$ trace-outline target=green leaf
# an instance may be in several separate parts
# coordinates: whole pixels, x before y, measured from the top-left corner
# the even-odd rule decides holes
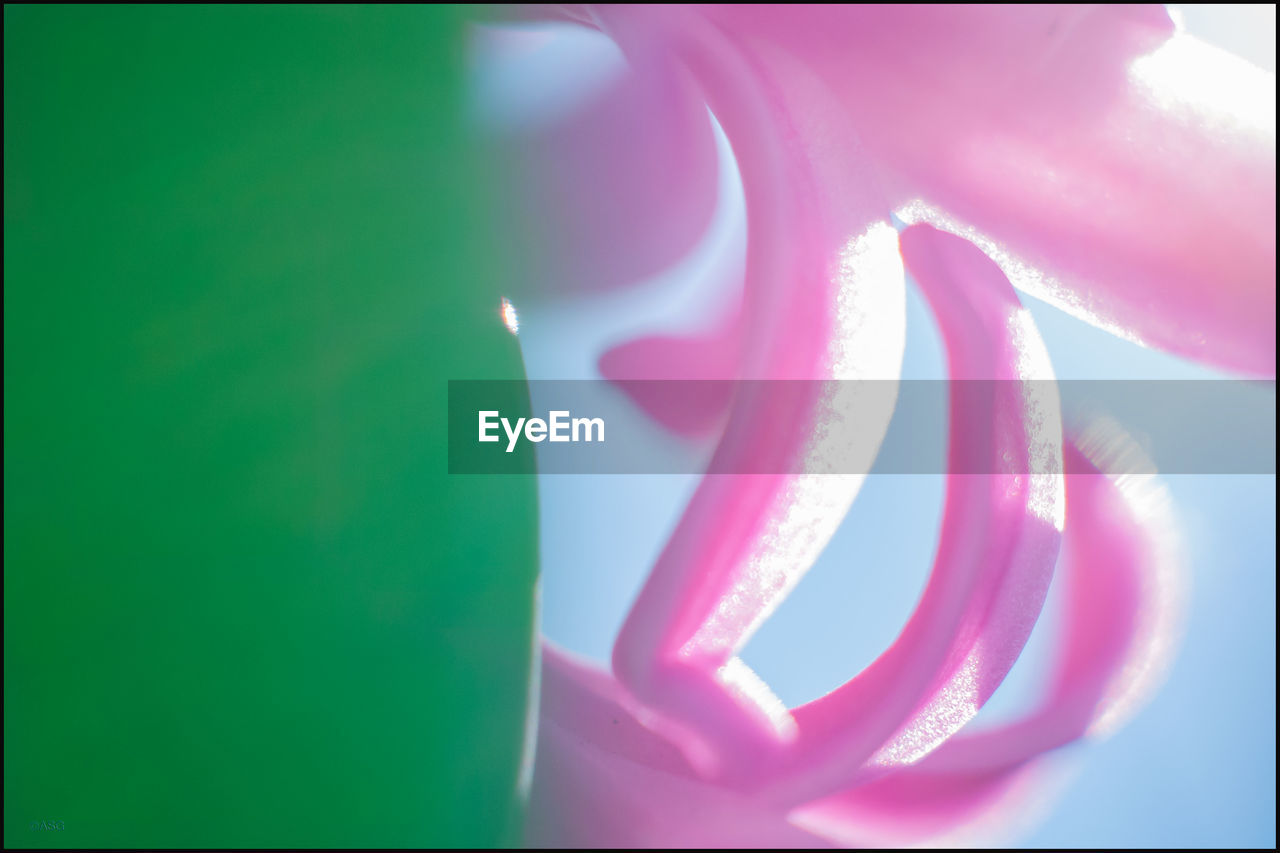
[[[448,476],[445,410],[448,378],[524,378],[517,346],[498,316],[504,271],[486,220],[497,199],[462,128],[462,14],[444,7],[5,7],[5,129],[5,846],[413,846],[510,844],[518,838],[518,781],[525,744],[535,635],[536,511],[533,478]]]

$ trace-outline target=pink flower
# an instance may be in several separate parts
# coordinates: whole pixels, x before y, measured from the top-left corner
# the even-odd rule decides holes
[[[601,29],[619,44],[633,69],[611,98],[557,129],[526,154],[547,197],[545,274],[573,287],[616,283],[662,267],[688,246],[714,202],[715,168],[708,105],[731,143],[746,193],[748,240],[742,311],[702,338],[643,338],[604,355],[602,368],[609,377],[897,378],[905,336],[903,262],[924,290],[944,336],[951,377],[959,379],[1051,379],[1049,357],[1010,283],[1129,338],[1246,375],[1275,377],[1275,78],[1177,32],[1162,7],[757,7],[578,7],[549,13]],[[1102,464],[1087,436],[1063,437],[1051,385],[1003,382],[994,420],[955,393],[950,422],[951,457],[988,454],[993,475],[949,477],[941,540],[929,584],[899,638],[868,668],[820,700],[787,710],[735,654],[812,563],[857,493],[860,477],[803,475],[704,478],[618,635],[611,675],[545,649],[542,713],[528,836],[535,845],[750,845],[885,844],[953,840],[995,818],[1026,793],[1025,779],[1042,753],[1111,725],[1152,683],[1171,617],[1167,579],[1177,563],[1149,495],[1108,477],[1062,473]],[[723,460],[773,458],[810,472],[824,470],[820,425],[856,414],[883,434],[893,406],[815,393],[804,410],[779,417],[752,395],[716,402],[694,422],[641,399],[664,424],[692,431],[727,415],[716,452]],[[1039,712],[993,731],[961,733],[1012,666],[1036,621],[1063,543],[1071,607],[1053,687]],[[913,224],[899,235],[891,215]]]

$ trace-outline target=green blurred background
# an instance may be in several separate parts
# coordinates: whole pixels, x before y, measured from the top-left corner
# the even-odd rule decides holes
[[[462,124],[463,12],[449,8],[4,7],[5,846],[468,846],[516,843],[536,625],[536,510],[533,478],[447,476],[445,411],[447,379],[523,378],[518,347],[497,314],[505,276],[487,221],[500,201]]]

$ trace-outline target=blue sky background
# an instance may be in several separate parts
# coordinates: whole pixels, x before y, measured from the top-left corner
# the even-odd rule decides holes
[[[1165,477],[1186,547],[1191,586],[1183,643],[1164,685],[1132,721],[1109,739],[1066,748],[1053,758],[1063,788],[1036,829],[1013,843],[1058,847],[1275,846],[1275,476],[1179,475]],[[743,657],[790,706],[812,699],[854,675],[891,642],[914,606],[934,557],[944,478],[931,475],[870,476],[848,516],[818,563],[744,650]],[[687,476],[554,477],[540,480],[544,633],[560,645],[604,662],[627,609],[696,482]],[[531,379],[595,378],[594,361],[606,347],[642,332],[691,330],[708,322],[719,302],[729,298],[743,246],[741,196],[731,164],[725,164],[721,210],[701,246],[674,270],[636,288],[586,299],[520,305],[520,337]],[[1222,374],[1117,339],[1026,296],[1060,378],[1208,378]],[[557,110],[590,87],[583,75],[564,73],[576,63],[607,69],[617,59],[608,43],[576,35],[563,40],[532,69],[482,68],[477,80],[482,119],[523,121],[514,105],[555,100]],[[1247,9],[1180,7],[1190,31],[1274,70],[1275,6]],[[981,716],[993,718],[1012,714],[1032,697],[1052,642],[1054,596],[1051,592],[1048,610],[1013,673]],[[914,284],[909,281],[905,377],[944,378],[945,368],[935,325]]]

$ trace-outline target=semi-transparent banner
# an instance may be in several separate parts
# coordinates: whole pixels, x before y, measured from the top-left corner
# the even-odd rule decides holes
[[[460,380],[448,382],[448,471],[455,474],[876,474],[1006,474],[1062,472],[1061,441],[1089,442],[1090,458],[1104,473],[1275,474],[1275,383],[1271,380],[1119,380],[997,381],[765,380],[508,381]]]

